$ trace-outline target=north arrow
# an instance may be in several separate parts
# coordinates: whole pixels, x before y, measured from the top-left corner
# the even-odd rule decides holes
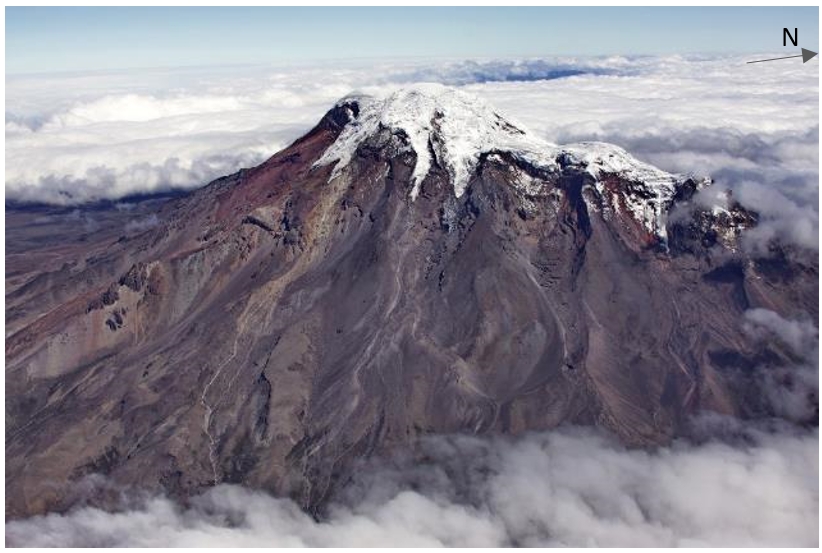
[[[755,63],[759,63],[763,62],[794,58],[801,57],[803,58],[803,63],[807,62],[814,57],[818,55],[816,52],[803,48],[801,48],[802,54],[800,55],[789,56],[762,60],[758,60],[747,62],[748,64]]]

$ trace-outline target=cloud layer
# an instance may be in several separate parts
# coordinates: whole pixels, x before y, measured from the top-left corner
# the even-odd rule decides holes
[[[379,93],[399,84],[431,80],[466,87],[533,131],[554,142],[601,140],[617,143],[643,159],[670,171],[713,175],[719,187],[732,189],[739,202],[760,212],[763,224],[748,237],[754,247],[776,237],[814,249],[818,248],[818,64],[782,63],[746,65],[741,57],[671,57],[625,57],[387,63],[301,67],[247,67],[8,77],[6,108],[6,195],[13,199],[67,203],[175,188],[197,187],[221,175],[261,162],[308,130],[338,98],[354,90]]]
[[[6,523],[6,545],[59,546],[600,546],[814,546],[818,544],[818,435],[777,435],[749,430],[737,434],[746,445],[733,446],[714,442],[698,445],[681,443],[653,452],[624,449],[606,436],[578,428],[510,440],[443,436],[425,441],[417,455],[396,458],[363,468],[359,477],[339,494],[326,516],[319,522],[300,510],[293,502],[228,484],[213,488],[184,507],[164,498],[150,498],[122,512],[109,513],[91,508]]]

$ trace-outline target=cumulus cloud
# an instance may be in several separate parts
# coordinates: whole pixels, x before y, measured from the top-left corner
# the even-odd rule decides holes
[[[56,546],[565,546],[816,546],[818,542],[818,434],[778,434],[743,428],[729,421],[740,439],[736,445],[713,441],[698,445],[680,442],[654,452],[624,449],[606,434],[574,428],[516,438],[437,437],[424,440],[416,450],[362,466],[358,477],[338,494],[323,517],[316,521],[293,502],[236,486],[221,485],[182,505],[161,497],[148,498],[120,511],[107,512],[89,507],[5,524],[7,545]]]
[[[773,332],[795,352],[804,356],[814,355],[818,350],[818,330],[810,320],[788,320],[773,311],[761,308],[748,310],[745,315],[747,320]]]
[[[379,93],[399,84],[430,80],[463,87],[498,106],[499,110],[552,142],[599,140],[617,143],[644,160],[670,171],[713,175],[718,186],[728,188],[743,205],[760,212],[762,224],[746,238],[748,248],[761,248],[775,238],[818,249],[818,64],[747,64],[740,56],[686,57],[618,57],[570,58],[357,64],[327,64],[310,67],[246,67],[7,77],[6,112],[6,195],[12,199],[69,203],[98,198],[115,198],[131,193],[200,186],[214,178],[260,162],[311,128],[335,100],[354,90]]]
[[[788,420],[799,422],[818,420],[819,362],[819,352],[818,330],[809,317],[801,320],[789,320],[770,310],[762,308],[748,310],[745,314],[745,321],[749,332],[767,337],[775,336],[788,347],[796,360],[794,365],[777,365],[767,364],[757,368],[761,390],[773,407],[776,414]]]
[[[133,219],[127,222],[124,229],[127,233],[139,233],[154,227],[158,225],[160,221],[156,214],[152,214],[146,217],[137,219]]]

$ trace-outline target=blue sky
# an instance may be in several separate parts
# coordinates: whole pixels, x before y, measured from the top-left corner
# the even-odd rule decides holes
[[[793,53],[798,48],[782,46],[782,27],[799,28],[799,46],[818,51],[818,7],[747,8],[243,8],[6,8],[6,73],[16,73],[236,64],[289,63],[352,58],[429,57],[502,57],[568,55],[772,52]]]

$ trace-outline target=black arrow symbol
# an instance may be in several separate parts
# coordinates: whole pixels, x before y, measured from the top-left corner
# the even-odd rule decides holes
[[[801,47],[802,54],[800,55],[789,56],[762,60],[758,60],[747,62],[748,64],[787,59],[801,57],[803,58],[803,63],[807,62],[811,59],[818,55],[817,53],[806,49]]]

